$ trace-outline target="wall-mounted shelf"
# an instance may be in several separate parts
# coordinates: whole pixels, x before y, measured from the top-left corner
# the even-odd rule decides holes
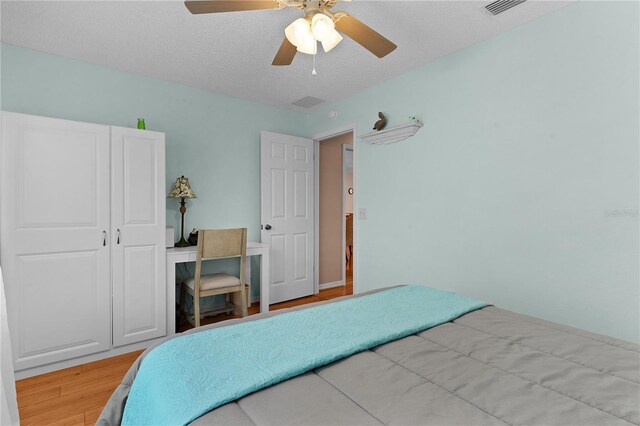
[[[359,136],[364,141],[373,144],[387,144],[396,143],[406,139],[414,135],[424,124],[420,122],[413,122],[379,131],[375,131]]]

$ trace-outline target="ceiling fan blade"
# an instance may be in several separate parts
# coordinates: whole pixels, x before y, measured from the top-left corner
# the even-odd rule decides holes
[[[280,7],[278,2],[274,0],[228,0],[193,0],[191,1],[185,1],[185,5],[192,14],[217,13],[225,12],[258,10],[269,9],[279,9]]]
[[[372,29],[355,18],[341,11],[335,23],[336,28],[364,47],[378,57],[381,58],[385,56],[396,49],[396,45]]]
[[[272,65],[277,66],[283,66],[291,64],[297,52],[297,48],[285,37],[280,47],[273,60]]]

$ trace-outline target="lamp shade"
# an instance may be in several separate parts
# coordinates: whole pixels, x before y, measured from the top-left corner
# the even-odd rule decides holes
[[[181,176],[176,179],[174,186],[170,193],[169,192],[168,198],[197,198],[190,186],[189,179],[184,176]]]
[[[322,13],[318,13],[313,16],[311,23],[311,28],[315,38],[320,41],[323,42],[326,38],[331,37],[334,30],[334,23],[332,19],[328,16]]]
[[[308,38],[312,37],[311,29],[309,21],[305,18],[299,18],[285,28],[285,35],[290,42],[297,47],[303,44]]]
[[[297,47],[297,51],[307,54],[311,55],[315,55],[317,52],[317,42],[312,33],[310,31],[308,35],[304,40],[302,44]]]
[[[332,49],[343,40],[343,37],[334,29],[333,29],[330,34],[321,41],[323,48],[325,52],[329,52]]]

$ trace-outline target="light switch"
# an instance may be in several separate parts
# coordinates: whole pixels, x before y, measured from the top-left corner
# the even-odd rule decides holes
[[[367,209],[365,208],[360,208],[358,209],[359,213],[359,219],[367,219]]]

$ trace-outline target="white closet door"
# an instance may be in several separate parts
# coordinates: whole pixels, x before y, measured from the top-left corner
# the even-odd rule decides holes
[[[166,329],[165,232],[166,195],[165,190],[165,159],[164,134],[155,132],[124,128],[111,127],[112,151],[112,238],[113,272],[113,341],[115,347],[159,337],[166,335]]]
[[[27,368],[110,349],[111,305],[109,181],[110,166],[109,127],[99,125],[2,112],[1,168],[1,263],[5,280],[8,314],[16,371]]]

